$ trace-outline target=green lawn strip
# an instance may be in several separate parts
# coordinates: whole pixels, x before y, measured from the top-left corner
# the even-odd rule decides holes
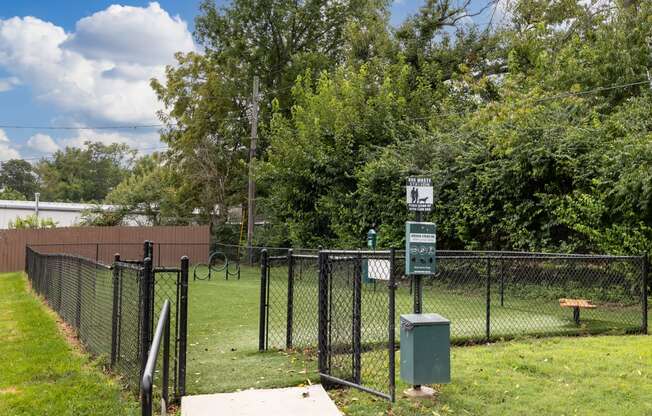
[[[401,397],[401,392],[409,387],[400,381],[397,387],[398,401],[392,406],[385,401],[352,389],[336,390],[330,393],[342,411],[349,415],[442,415],[446,414],[467,415],[518,415],[531,414],[580,415],[611,414],[647,415],[652,413],[652,346],[648,336],[609,336],[605,337],[559,338],[516,341],[469,347],[455,347],[452,351],[452,384],[435,386],[439,393],[436,400],[412,401]]]
[[[256,268],[243,268],[241,280],[224,280],[223,274],[214,275],[211,281],[191,281],[189,291],[188,349],[187,390],[189,394],[224,392],[250,388],[283,387],[305,383],[309,372],[316,367],[313,359],[305,360],[301,355],[271,351],[262,354],[258,352],[259,281]]]
[[[67,342],[58,327],[54,315],[34,296],[28,292],[26,280],[21,273],[0,274],[0,333],[3,337],[0,347],[0,356],[3,362],[0,372],[0,415],[125,415],[138,413],[138,406],[134,397],[125,395],[116,381],[104,374],[99,363],[91,361],[86,355],[79,352]]]

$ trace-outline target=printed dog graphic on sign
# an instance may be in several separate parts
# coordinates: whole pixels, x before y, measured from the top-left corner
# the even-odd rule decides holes
[[[419,198],[418,201],[420,203],[427,203],[428,199],[428,196],[427,196],[423,198]]]

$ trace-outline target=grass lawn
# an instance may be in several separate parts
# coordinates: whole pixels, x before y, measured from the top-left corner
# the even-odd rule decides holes
[[[124,415],[139,414],[139,409],[134,397],[125,395],[115,381],[102,373],[101,367],[68,343],[57,325],[55,315],[44,307],[40,301],[27,291],[27,281],[22,273],[0,274],[0,333],[2,337],[0,344],[0,356],[3,363],[0,369],[0,415]]]
[[[437,401],[414,403],[401,398],[392,406],[386,401],[352,389],[332,390],[331,395],[346,414],[365,415],[508,414],[628,414],[637,415],[652,414],[652,338],[641,336],[609,336],[600,337],[525,339],[488,345],[453,348],[453,384],[438,387],[440,392]],[[189,297],[188,394],[233,391],[240,389],[293,386],[317,381],[314,354],[276,352],[258,353],[259,271],[243,267],[241,280],[224,280],[222,272],[209,281],[190,281]],[[521,316],[522,327],[534,327],[538,313],[547,317],[550,327],[571,329],[569,312],[551,305],[549,310],[524,310]],[[477,307],[467,302],[449,310],[454,314]],[[282,334],[270,337],[270,345],[282,345],[284,338]],[[270,324],[283,323],[284,314],[270,315]],[[316,328],[316,320],[310,319],[302,322],[302,327]],[[585,314],[588,325],[602,325],[597,318],[593,323],[590,314]],[[399,383],[397,393],[408,387]],[[409,305],[407,298],[396,301]],[[373,302],[381,310],[385,304]],[[507,306],[517,309],[512,300]],[[602,315],[609,318],[607,310]],[[483,329],[484,320],[478,326]]]
[[[392,407],[385,401],[351,389],[332,391],[331,396],[346,415],[454,415],[652,415],[652,339],[648,336],[597,336],[593,337],[557,338],[515,341],[469,347],[454,347],[452,353],[452,384],[434,387],[440,392],[437,399],[432,401],[412,402],[399,396],[408,386],[400,382],[397,387],[397,402]]]

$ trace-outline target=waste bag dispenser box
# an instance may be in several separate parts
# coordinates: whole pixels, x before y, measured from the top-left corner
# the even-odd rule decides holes
[[[400,373],[401,379],[410,384],[417,385],[450,383],[450,321],[437,314],[407,314],[400,317],[401,324],[400,335]]]

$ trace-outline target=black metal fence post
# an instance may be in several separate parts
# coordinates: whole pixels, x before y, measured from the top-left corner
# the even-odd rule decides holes
[[[76,309],[75,324],[77,331],[78,335],[81,335],[81,321],[82,287],[83,283],[82,276],[82,272],[81,261],[77,260],[77,278],[76,285],[77,283],[76,292],[77,297],[76,300]]]
[[[177,385],[175,389],[178,397],[184,396],[186,391],[186,366],[187,344],[188,307],[188,288],[189,266],[189,259],[186,255],[181,258],[181,274],[179,308],[178,327],[179,331],[178,335],[179,339],[178,350],[178,370]]]
[[[143,244],[143,260],[149,257],[149,240],[145,240]]]
[[[326,253],[320,251],[318,260],[319,264],[318,291],[318,366],[319,372],[323,374],[327,373],[327,353],[328,325],[327,321],[328,311],[328,290],[327,292],[328,284],[327,280],[328,276],[326,268]]]
[[[264,351],[266,348],[265,338],[266,340],[266,326],[267,318],[266,320],[267,304],[267,279],[268,259],[267,250],[263,249],[261,253],[261,272],[260,295],[259,324],[259,351]]]
[[[151,306],[151,300],[152,268],[151,259],[148,257],[144,259],[142,275],[140,280],[141,306],[141,323],[140,352],[140,377],[142,378],[147,360],[149,342],[150,344],[151,335],[150,331],[152,318],[150,304]]]
[[[62,267],[59,267],[59,270],[57,282],[58,289],[57,298],[57,303],[54,309],[61,313],[62,306],[63,286],[63,272]],[[44,268],[42,277],[45,277],[45,273],[47,273],[48,268],[48,261],[46,256],[45,266],[46,264],[45,270]],[[42,278],[41,281],[41,289],[42,295],[44,289],[43,285],[46,280]],[[48,302],[52,305],[52,301]]]
[[[111,352],[110,367],[114,368],[117,358],[118,320],[119,310],[118,312],[119,300],[120,270],[117,265],[120,260],[120,255],[115,253],[112,273],[113,275],[113,292],[112,315]]]
[[[500,266],[500,306],[503,307],[504,305],[504,279],[505,281],[504,274],[505,270],[504,269],[504,263],[502,257],[498,259]]]
[[[353,334],[353,379],[356,384],[361,384],[361,358],[362,354],[361,331],[361,327],[362,303],[361,296],[362,278],[361,280],[362,258],[360,252],[358,251],[355,261],[353,289],[353,326],[352,330]]]
[[[389,295],[388,303],[389,307],[388,322],[388,331],[389,341],[388,345],[389,353],[389,391],[392,403],[395,401],[395,346],[395,295],[396,290],[395,275],[395,249],[391,248],[390,251],[390,279],[388,289],[388,297]]]
[[[487,266],[486,283],[486,336],[487,342],[490,338],[491,314],[491,259],[487,257],[487,263],[486,268]]]
[[[293,332],[293,317],[294,295],[294,263],[293,250],[289,248],[287,257],[288,267],[288,276],[287,299],[287,317],[286,340],[286,348],[291,349],[293,342],[292,338]]]
[[[642,325],[641,329],[644,334],[648,334],[648,256],[646,252],[642,259],[643,264],[642,267],[642,291],[641,295],[642,299]]]

